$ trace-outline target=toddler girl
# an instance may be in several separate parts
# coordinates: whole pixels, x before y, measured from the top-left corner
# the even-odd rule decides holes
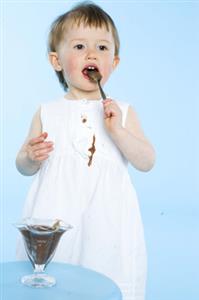
[[[117,30],[111,17],[98,6],[92,3],[80,3],[71,10],[56,19],[52,25],[49,36],[49,59],[66,93],[63,97],[53,102],[42,104],[33,118],[29,134],[17,156],[16,163],[19,172],[25,175],[35,175],[25,205],[23,217],[60,219],[73,225],[73,230],[63,236],[53,260],[81,265],[105,274],[116,282],[122,290],[124,300],[144,300],[144,295],[146,272],[146,256],[143,229],[136,193],[129,176],[127,168],[128,160],[137,170],[148,171],[153,167],[155,154],[153,148],[143,132],[135,112],[131,106],[126,103],[108,98],[102,101],[97,83],[89,79],[89,69],[97,70],[102,76],[102,87],[119,63],[119,39]],[[25,253],[22,244],[18,244],[18,258],[25,258]]]

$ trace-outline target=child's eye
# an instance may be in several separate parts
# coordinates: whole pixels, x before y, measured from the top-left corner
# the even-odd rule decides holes
[[[104,45],[100,45],[98,46],[99,50],[103,51],[108,50],[107,46]]]
[[[73,47],[79,50],[83,49],[85,47],[83,46],[85,45],[79,44],[78,44]]]

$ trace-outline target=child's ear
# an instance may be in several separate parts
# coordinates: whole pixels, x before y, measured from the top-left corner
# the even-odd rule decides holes
[[[50,52],[49,55],[49,60],[55,71],[61,71],[62,69],[62,68],[60,64],[57,52]]]
[[[120,60],[119,56],[115,56],[113,62],[113,70],[116,68],[120,61]]]

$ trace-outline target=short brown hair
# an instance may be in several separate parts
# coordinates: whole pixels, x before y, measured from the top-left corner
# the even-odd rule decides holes
[[[108,32],[110,29],[112,32],[115,45],[115,56],[119,55],[120,42],[118,32],[113,20],[102,8],[92,2],[88,1],[84,1],[73,7],[71,10],[60,16],[52,23],[49,34],[48,41],[48,52],[56,52],[60,44],[64,37],[64,34],[66,30],[66,23],[69,21],[77,25],[78,27],[82,23],[87,26],[93,26],[97,28],[105,26]],[[59,81],[66,91],[68,87],[63,75],[62,71],[56,71]]]

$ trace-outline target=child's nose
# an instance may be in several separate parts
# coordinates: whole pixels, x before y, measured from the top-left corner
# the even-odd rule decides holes
[[[96,60],[97,58],[97,54],[95,49],[88,49],[87,55],[87,59],[91,59],[89,60],[93,59]]]

